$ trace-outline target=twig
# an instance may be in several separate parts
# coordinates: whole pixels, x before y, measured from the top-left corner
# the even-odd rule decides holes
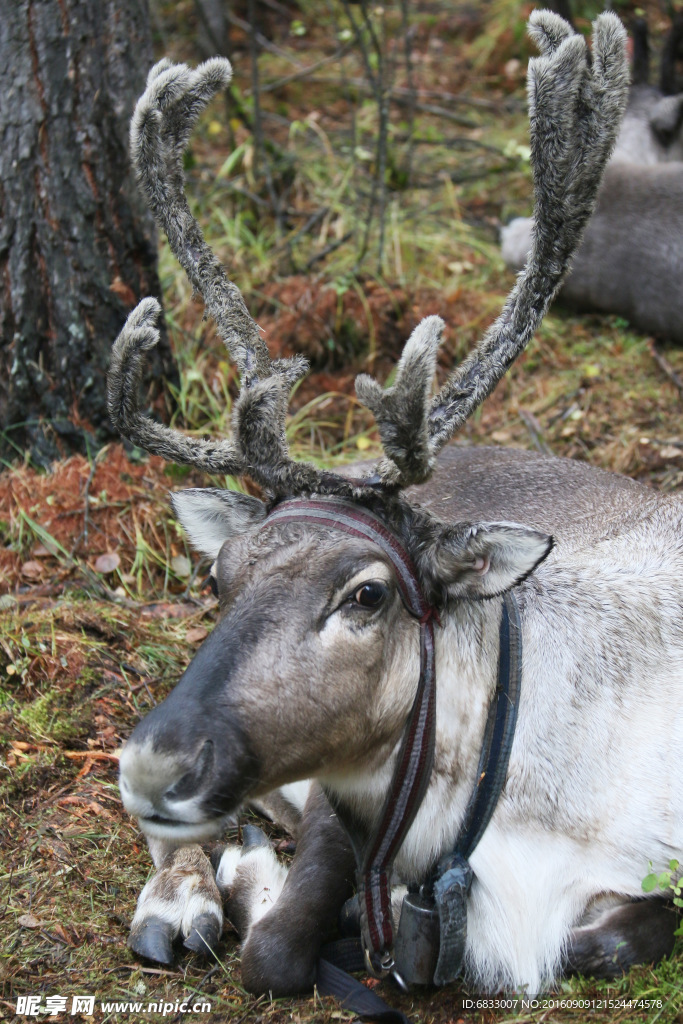
[[[415,110],[425,113],[428,113],[438,117],[452,121],[460,126],[474,129],[480,127],[478,123],[466,118],[438,105],[418,102],[415,105]],[[397,95],[393,95],[390,100],[400,105],[407,105],[408,99]]]
[[[254,138],[255,144],[254,175],[258,176],[261,164],[279,233],[281,230],[281,205],[274,188],[268,156],[265,148],[261,112],[258,58],[257,42],[259,35],[255,30],[255,0],[248,0],[248,11],[249,23],[252,28],[249,38],[252,76],[253,117]]]
[[[197,600],[191,596],[191,590],[199,573],[203,566],[203,559],[199,559],[194,566],[190,575],[185,589],[180,596],[181,601],[185,601],[189,600],[194,602]]]
[[[101,452],[96,454],[92,461],[90,471],[84,489],[84,499],[83,528],[77,538],[70,552],[70,557],[73,558],[80,545],[82,539],[87,545],[88,537],[89,515],[89,493],[90,487],[95,475],[99,458],[101,453],[106,451],[105,447]]]
[[[494,154],[498,156],[505,156],[504,151],[500,148],[484,142],[478,139],[471,138],[464,136],[454,136],[450,138],[440,139],[433,139],[420,136],[412,136],[398,133],[394,135],[394,141],[399,142],[410,142],[414,145],[438,146],[447,149],[480,149]]]
[[[678,390],[680,396],[683,398],[683,381],[679,375],[664,356],[657,348],[654,340],[649,340],[648,347],[650,352],[654,360]]]
[[[435,99],[447,103],[470,106],[476,108],[492,110],[498,112],[500,109],[500,103],[494,101],[441,91],[423,88],[419,88],[419,95],[427,99]],[[405,96],[409,99],[411,90],[400,87],[394,87],[392,90],[392,96]]]
[[[356,22],[348,0],[343,0],[344,9],[351,25],[362,56],[367,77],[378,108],[378,130],[375,171],[362,244],[356,265],[361,263],[367,251],[377,198],[379,193],[378,213],[379,217],[378,274],[382,274],[382,268],[385,228],[386,193],[386,172],[389,120],[389,90],[387,86],[385,49],[380,42],[369,14],[367,0],[361,0],[361,8],[363,19],[362,25]],[[370,53],[363,34],[362,27],[366,30],[371,42],[376,63],[376,73],[373,67]]]
[[[519,409],[519,415],[525,425],[536,448],[545,455],[553,455],[553,452],[544,439],[543,431],[539,422],[535,416],[529,411],[524,409]]]
[[[233,1024],[243,1024],[253,1013],[256,1008],[266,997],[261,994],[255,1002],[251,1004],[246,1013],[239,1017]]]
[[[305,78],[321,67],[339,60],[346,55],[350,47],[350,43],[346,43],[332,55],[321,59],[297,71],[261,85],[261,92],[264,93],[274,91],[291,83]],[[246,91],[245,95],[250,94]]]
[[[75,760],[78,759],[87,758],[95,760],[112,760],[118,763],[119,759],[119,754],[96,751],[62,751],[62,756]]]
[[[482,127],[479,123],[449,110],[439,105],[416,102],[413,109],[451,120],[463,127],[475,129]],[[412,106],[413,104],[410,96],[405,89],[390,88],[387,92],[390,101],[401,106]],[[366,80],[358,78],[351,78],[346,80],[347,86],[353,87],[361,91],[375,95],[373,87]],[[311,82],[322,84],[340,84],[339,79],[322,76],[311,77]]]
[[[299,238],[313,230],[318,224],[329,212],[329,207],[325,206],[315,211],[301,227],[291,236],[286,239],[283,244],[289,246],[296,242]]]
[[[254,27],[246,21],[234,14],[230,11],[226,9],[226,17],[230,24],[240,28],[249,36],[253,35],[255,40],[261,47],[269,52],[286,60],[295,66],[301,69],[302,67],[301,63],[292,57],[291,53],[282,49],[270,41]]]
[[[328,245],[319,252],[313,255],[307,262],[305,266],[306,270],[310,269],[314,264],[323,259],[334,251],[351,238],[353,234],[353,231],[349,231],[343,235],[340,239],[336,240]]]
[[[289,237],[286,237],[275,251],[288,254],[289,262],[293,271],[298,272],[297,264],[294,258],[293,247],[299,238],[313,230],[329,212],[330,207],[323,207],[313,213],[301,227]]]
[[[412,162],[414,143],[415,121],[415,105],[417,101],[417,91],[413,75],[412,44],[413,29],[410,25],[410,15],[409,0],[401,0],[401,15],[406,73],[408,104],[408,143],[405,160],[405,170],[407,182],[409,186],[412,178]]]

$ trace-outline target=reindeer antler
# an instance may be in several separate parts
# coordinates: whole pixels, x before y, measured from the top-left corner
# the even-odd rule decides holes
[[[397,384],[385,393],[374,380],[363,375],[357,379],[357,396],[376,415],[386,456],[377,469],[386,486],[402,487],[425,480],[430,475],[437,453],[490,393],[532,337],[562,281],[593,208],[604,168],[612,149],[627,100],[628,72],[625,50],[626,32],[616,16],[607,12],[594,23],[592,61],[584,40],[559,17],[547,11],[534,11],[529,20],[529,31],[543,54],[529,62],[528,87],[532,163],[535,195],[535,224],[532,249],[525,268],[504,305],[503,311],[471,354],[452,373],[437,395],[430,399],[436,356],[433,331],[415,332],[407,344],[401,364],[409,353],[413,392],[411,403],[401,399]]]
[[[199,114],[215,93],[227,85],[233,72],[227,59],[215,58],[193,70],[163,60],[150,71],[145,92],[137,104],[131,124],[131,151],[138,178],[151,210],[168,237],[171,249],[204,302],[241,375],[241,390],[233,415],[233,439],[219,442],[196,440],[151,420],[140,411],[138,399],[143,354],[159,341],[155,324],[161,308],[154,299],[144,299],[130,315],[114,346],[108,378],[108,404],[110,419],[119,432],[144,449],[172,461],[194,465],[207,471],[249,475],[265,488],[282,494],[294,490],[330,490],[331,474],[321,474],[308,464],[291,461],[285,439],[285,420],[289,391],[309,367],[302,356],[272,361],[259,329],[247,310],[240,290],[229,278],[205,241],[185,198],[182,156]]]
[[[626,33],[614,14],[602,14],[594,24],[592,61],[583,40],[559,17],[547,11],[532,13],[528,28],[543,54],[530,62],[528,79],[532,162],[535,196],[535,228],[531,254],[500,315],[470,356],[453,372],[434,399],[432,388],[443,321],[430,316],[417,327],[404,349],[392,388],[384,389],[369,375],[357,377],[357,397],[375,414],[385,454],[372,481],[352,481],[290,459],[285,438],[285,419],[290,388],[308,369],[303,357],[273,361],[240,292],[208,247],[185,199],[182,156],[198,116],[210,98],[231,79],[230,62],[218,57],[193,70],[163,60],[150,71],[146,91],[138,103],[131,125],[131,148],[139,180],[149,204],[193,286],[199,291],[241,375],[241,390],[233,415],[233,439],[219,442],[197,440],[148,419],[138,407],[142,354],[159,341],[155,325],[160,308],[154,299],[145,299],[131,314],[114,347],[108,382],[108,404],[112,422],[122,434],[150,452],[213,472],[246,474],[272,494],[331,493],[360,497],[378,484],[394,490],[427,479],[440,449],[490,393],[531,338],[560,285],[594,205],[605,164],[613,147],[627,95]]]

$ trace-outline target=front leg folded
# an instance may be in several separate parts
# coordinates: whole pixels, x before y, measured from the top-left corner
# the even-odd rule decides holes
[[[310,991],[314,985],[320,948],[335,925],[340,909],[353,890],[354,857],[346,836],[321,789],[314,784],[302,817],[296,854],[288,872],[278,861],[270,845],[259,841],[254,831],[249,837],[244,855],[238,847],[227,847],[217,871],[218,885],[227,897],[226,913],[237,929],[243,942],[241,956],[242,980],[246,989],[254,994],[271,993],[275,996],[291,995]]]
[[[205,954],[214,950],[222,932],[223,922],[222,900],[210,861],[198,844],[176,847],[150,839],[149,846],[157,871],[142,890],[131,926],[128,944],[138,955],[165,964],[173,964],[173,942],[181,934],[186,949]]]

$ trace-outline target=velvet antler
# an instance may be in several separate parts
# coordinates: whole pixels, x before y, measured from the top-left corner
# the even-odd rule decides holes
[[[144,299],[130,315],[114,346],[108,378],[108,405],[111,421],[120,433],[144,449],[172,461],[194,465],[206,471],[249,475],[266,489],[277,492],[330,489],[331,475],[318,473],[313,466],[290,460],[285,439],[285,420],[289,391],[309,367],[304,357],[272,361],[256,323],[249,314],[240,291],[210,249],[188,205],[184,189],[183,154],[199,114],[216,92],[228,85],[232,73],[229,61],[217,57],[194,70],[162,60],[150,72],[145,93],[139,100],[131,124],[131,152],[139,182],[149,206],[167,236],[173,252],[196,291],[200,293],[241,376],[241,391],[233,413],[233,439],[219,442],[196,440],[152,420],[139,410],[138,396],[144,352],[158,342],[156,323],[161,307],[154,299]]]
[[[372,482],[394,490],[427,479],[440,449],[490,393],[532,337],[562,281],[594,205],[605,165],[613,147],[627,98],[626,32],[614,14],[602,14],[594,23],[592,59],[583,40],[558,16],[545,11],[532,13],[528,27],[542,54],[529,62],[528,81],[531,151],[535,198],[535,228],[531,254],[498,319],[466,360],[453,371],[435,398],[432,389],[443,322],[437,317],[429,317],[418,326],[404,348],[393,385],[385,390],[367,374],[357,377],[357,396],[375,415],[385,453]],[[231,79],[230,63],[217,57],[194,70],[164,61],[153,68],[131,124],[131,149],[140,182],[148,202],[194,288],[200,293],[241,375],[241,390],[233,415],[233,439],[219,442],[196,440],[151,420],[140,412],[138,401],[142,354],[159,340],[155,325],[160,306],[147,298],[132,312],[114,347],[108,385],[110,418],[120,432],[148,451],[213,472],[246,474],[272,494],[331,493],[360,497],[369,486],[291,460],[285,438],[285,419],[290,389],[308,368],[303,357],[273,361],[241,295],[207,245],[185,199],[182,156],[199,113],[211,97]]]
[[[431,473],[437,453],[496,386],[534,334],[563,279],[595,203],[602,174],[614,144],[627,99],[628,71],[625,48],[627,34],[616,16],[606,12],[594,22],[592,60],[582,36],[574,34],[567,23],[548,11],[532,12],[528,27],[542,54],[529,62],[528,83],[531,149],[535,197],[535,229],[531,254],[498,319],[466,360],[453,371],[437,395],[431,396],[436,354],[434,317],[423,322],[408,341],[400,366],[405,362],[405,380],[384,392],[374,380],[362,375],[357,382],[357,396],[376,415],[386,456],[378,468],[379,476],[389,486],[402,487],[425,480]]]

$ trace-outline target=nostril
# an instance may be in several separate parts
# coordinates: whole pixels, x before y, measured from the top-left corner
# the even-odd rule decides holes
[[[214,755],[212,741],[207,740],[203,745],[193,767],[164,792],[165,799],[175,801],[191,798],[202,788],[202,782],[211,771]]]

